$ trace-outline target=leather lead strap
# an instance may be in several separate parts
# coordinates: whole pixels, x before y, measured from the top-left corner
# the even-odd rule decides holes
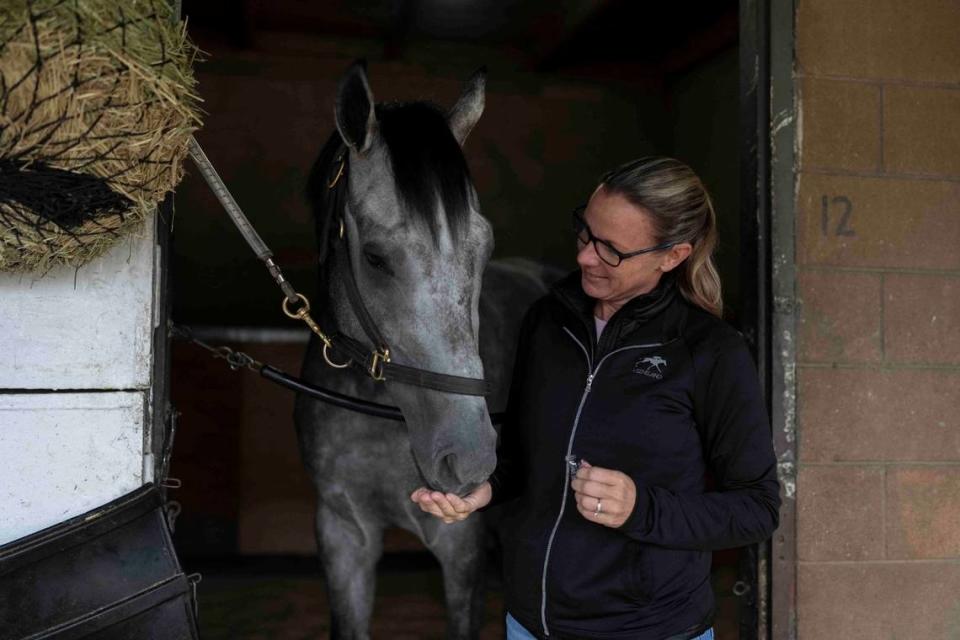
[[[188,151],[211,190],[218,199],[224,209],[257,257],[263,261],[271,275],[291,304],[297,302],[297,294],[293,287],[284,277],[279,267],[273,260],[273,254],[244,214],[195,138],[191,136],[188,145]]]

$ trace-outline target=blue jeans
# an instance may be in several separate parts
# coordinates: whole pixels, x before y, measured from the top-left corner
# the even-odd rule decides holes
[[[534,636],[514,618],[508,613],[506,617],[506,640],[536,640]],[[714,633],[712,627],[702,634],[691,640],[714,640]]]

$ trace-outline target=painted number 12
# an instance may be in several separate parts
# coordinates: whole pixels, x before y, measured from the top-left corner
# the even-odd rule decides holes
[[[853,207],[850,199],[845,196],[836,196],[831,199],[827,195],[823,195],[821,201],[822,205],[821,218],[821,231],[824,236],[856,236],[855,231],[849,226]],[[831,205],[834,209],[833,214],[836,224],[831,234],[830,224],[831,220]]]

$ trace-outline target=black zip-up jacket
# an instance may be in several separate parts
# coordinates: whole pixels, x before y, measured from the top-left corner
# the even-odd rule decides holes
[[[713,623],[714,599],[710,581],[711,551],[767,540],[778,525],[780,498],[770,428],[754,364],[741,336],[727,324],[683,299],[669,273],[655,290],[628,302],[612,316],[597,343],[592,300],[581,290],[579,270],[563,280],[527,313],[521,332],[506,422],[502,427],[497,469],[491,478],[494,496],[491,504],[505,503],[501,524],[506,609],[537,637],[651,640],[684,640],[701,634]],[[635,508],[623,526],[613,529],[586,520],[575,508],[568,461],[573,459],[624,472],[632,478],[637,488]],[[704,488],[707,474],[713,477],[714,489]]]

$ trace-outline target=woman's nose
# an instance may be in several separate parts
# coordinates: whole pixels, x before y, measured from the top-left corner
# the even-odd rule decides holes
[[[578,252],[576,258],[577,263],[581,266],[592,267],[597,266],[599,262],[599,258],[594,247],[593,242],[588,242],[581,247]]]

